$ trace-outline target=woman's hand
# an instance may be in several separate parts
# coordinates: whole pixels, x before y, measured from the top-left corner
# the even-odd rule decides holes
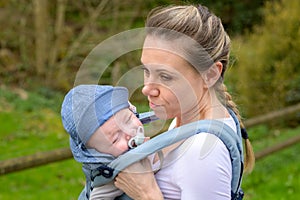
[[[135,163],[128,167],[123,171],[119,173],[117,177],[115,179],[115,186],[123,191],[129,196],[134,199],[137,200],[141,199],[142,200],[158,200],[163,199],[163,196],[159,188],[155,179],[155,177],[150,164],[148,158],[144,159],[139,162]]]

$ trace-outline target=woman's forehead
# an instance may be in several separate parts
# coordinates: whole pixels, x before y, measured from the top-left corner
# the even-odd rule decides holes
[[[143,50],[145,50],[150,49],[159,51],[172,53],[179,56],[183,53],[180,52],[180,48],[176,48],[177,45],[175,43],[177,42],[173,41],[169,41],[154,37],[150,36],[147,36],[144,41]]]

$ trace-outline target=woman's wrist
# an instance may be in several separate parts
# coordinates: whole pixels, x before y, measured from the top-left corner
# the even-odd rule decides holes
[[[164,200],[163,196],[161,192],[156,192],[150,193],[152,192],[147,192],[143,198],[140,199],[143,200]]]
[[[152,186],[154,187],[149,188],[145,194],[144,192],[145,196],[141,199],[146,200],[162,200],[164,199],[161,191],[156,182],[155,181],[155,185]]]

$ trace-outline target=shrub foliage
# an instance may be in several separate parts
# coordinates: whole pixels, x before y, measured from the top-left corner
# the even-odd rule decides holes
[[[242,104],[245,109],[246,116],[251,116],[268,112],[272,110],[276,110],[283,107],[300,102],[300,59],[299,55],[300,49],[300,20],[299,15],[300,5],[300,1],[296,0],[282,0],[275,3],[266,3],[264,10],[264,21],[263,25],[255,27],[253,33],[248,33],[244,38],[236,38],[233,42],[233,56],[235,59],[234,66],[230,73],[230,78],[234,83],[233,87],[239,95],[240,104]]]

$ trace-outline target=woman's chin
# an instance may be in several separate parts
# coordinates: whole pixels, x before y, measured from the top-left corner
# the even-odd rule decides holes
[[[168,113],[156,110],[153,110],[156,116],[157,117],[162,120],[166,120],[170,119],[167,114]]]

